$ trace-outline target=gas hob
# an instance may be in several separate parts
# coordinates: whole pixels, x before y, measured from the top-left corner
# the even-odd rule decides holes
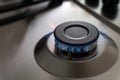
[[[26,18],[17,22],[6,25],[0,27],[0,57],[0,80],[75,80],[119,80],[120,70],[119,71],[120,63],[119,55],[120,47],[120,34],[113,30],[107,25],[103,23],[90,14],[75,3],[71,1],[64,1],[64,3],[60,6],[43,12],[31,18],[27,19]],[[51,52],[50,54],[43,54],[45,53],[40,54],[39,51],[40,49],[38,48],[38,52],[36,52],[36,47],[42,38],[46,35],[47,35],[47,39],[49,33],[53,32],[45,45],[47,45],[51,44],[49,45],[55,44],[54,41],[53,36],[56,35],[56,39],[63,44],[71,47],[70,43],[75,44],[74,47],[72,44],[72,49],[73,48],[77,46],[78,53],[77,56],[82,51],[83,54],[85,49],[85,51],[89,51],[84,48],[82,50],[78,47],[84,44],[75,45],[79,43],[72,43],[74,41],[68,42],[70,41],[61,41],[64,39],[62,39],[55,34],[53,34],[59,25],[68,22],[75,22],[73,21],[78,21],[73,28],[71,27],[66,29],[65,33],[67,36],[67,38],[77,39],[80,37],[80,39],[84,38],[83,36],[90,34],[89,33],[92,31],[83,27],[82,28],[77,25],[78,23],[83,26],[81,22],[85,22],[86,23],[94,26],[96,32],[95,33],[98,34],[97,32],[102,32],[99,36],[103,35],[109,39],[110,41],[111,46],[114,46],[115,46],[113,50],[113,48],[109,48],[109,52],[108,54],[112,53],[112,55],[108,55],[101,60],[95,63],[94,62],[94,66],[88,65],[91,67],[87,68],[82,68],[87,66],[85,65],[81,67],[82,63],[78,62],[83,62],[93,58],[97,55],[96,54],[91,57],[91,56],[86,58],[86,54],[84,58],[80,58],[84,56],[85,55],[78,57],[75,56],[77,55],[66,54],[64,54],[60,55],[65,57],[64,58],[60,57],[57,59],[56,55],[52,54],[51,55],[52,51],[50,51],[52,47],[51,46],[47,47],[47,50]],[[94,44],[89,50],[93,50],[95,47],[94,41],[96,41],[98,35],[94,35],[95,40],[91,42]],[[65,66],[65,62],[66,63],[74,64],[70,62],[75,62],[75,63],[75,67],[68,65],[70,66]],[[100,47],[101,51],[104,50],[110,46],[106,45],[104,47]],[[79,33],[81,36],[76,36],[77,33],[73,30],[77,30],[83,33]],[[99,73],[100,70],[98,70],[100,66],[105,69],[103,70],[104,71]],[[77,53],[70,49],[66,49],[72,53],[72,54]],[[60,69],[57,62],[63,63],[59,66],[61,67],[65,70]],[[58,48],[63,51],[66,50],[59,46],[56,48]],[[101,44],[105,41],[103,40],[98,43]],[[78,68],[79,71],[72,69],[73,68]],[[43,47],[44,45],[40,45],[39,47]],[[114,54],[113,55],[112,51],[115,50]],[[40,58],[36,55],[37,53],[40,57]],[[108,70],[106,67],[107,65],[109,68]],[[58,43],[56,41],[56,47]],[[56,60],[54,64],[53,60]],[[80,65],[81,69],[79,69],[78,65],[79,67]],[[40,59],[40,64],[38,59]],[[74,35],[75,34],[75,37],[73,37]],[[102,65],[105,64],[106,66]],[[110,67],[108,66],[113,65]],[[76,74],[79,73],[80,75]],[[72,29],[73,32],[71,32]],[[44,39],[43,42],[45,41]],[[50,56],[45,56],[48,55]],[[65,69],[64,66],[66,67]],[[95,74],[98,73],[97,75]]]

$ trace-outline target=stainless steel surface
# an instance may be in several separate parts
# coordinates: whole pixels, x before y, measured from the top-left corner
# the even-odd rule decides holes
[[[92,13],[94,16],[97,16],[97,18],[99,18],[101,21],[105,22],[106,24],[108,24],[108,25],[112,25],[113,27],[117,27],[117,28],[115,28],[115,29],[119,29],[119,33],[120,33],[120,22],[119,21],[120,21],[120,2],[118,6],[118,10],[116,14],[114,14],[115,17],[113,19],[112,18],[110,19],[110,18],[105,17],[102,13],[102,7],[103,7],[103,3],[102,3],[102,0],[99,0],[99,3],[97,7],[91,7],[85,3],[85,0],[76,0],[79,1],[81,5],[84,6],[85,8],[89,9],[90,13]],[[110,15],[113,16],[113,15]],[[114,28],[113,29],[114,29]]]
[[[104,32],[112,38],[116,43],[118,47],[119,52],[120,50],[120,36],[118,33],[111,29],[106,25],[99,21],[93,17],[87,12],[82,9],[74,3],[70,2],[65,2],[63,5],[57,8],[55,8],[52,10],[47,11],[38,15],[29,22],[26,21],[28,20],[24,20],[11,24],[5,26],[0,28],[0,80],[69,80],[71,79],[66,79],[58,78],[50,74],[49,74],[40,68],[37,64],[34,57],[34,50],[35,46],[39,40],[43,36],[48,33],[54,30],[54,26],[56,26],[66,21],[75,21],[77,20],[82,21],[86,21],[96,26],[97,26],[98,29]],[[120,57],[117,62],[112,69],[111,69],[103,74],[102,74],[98,76],[87,79],[75,79],[78,80],[120,80],[120,68],[119,70],[120,64]]]

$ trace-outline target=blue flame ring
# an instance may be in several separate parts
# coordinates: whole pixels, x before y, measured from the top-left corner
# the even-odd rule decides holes
[[[96,47],[97,45],[97,41],[96,41],[93,43],[81,46],[78,46],[68,45],[61,42],[56,39],[55,40],[55,47],[63,51],[69,52],[72,53],[84,53],[85,51],[85,53],[90,51],[92,49]]]

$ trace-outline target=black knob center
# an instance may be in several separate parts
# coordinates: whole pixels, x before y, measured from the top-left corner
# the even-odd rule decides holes
[[[87,29],[80,26],[73,26],[66,28],[64,32],[66,37],[73,39],[82,39],[86,37],[87,37],[88,33],[89,33]]]

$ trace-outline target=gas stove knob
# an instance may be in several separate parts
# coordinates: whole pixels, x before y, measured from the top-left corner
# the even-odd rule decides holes
[[[104,16],[109,19],[115,19],[117,17],[118,11],[118,6],[119,0],[103,0],[103,4],[102,11],[103,16]]]
[[[71,57],[84,57],[94,54],[94,52],[97,46],[97,40],[99,36],[99,32],[97,28],[90,24],[85,22],[73,21],[71,22],[67,22],[60,25],[56,28],[54,32],[55,40],[55,46],[57,51],[62,53],[66,55],[71,55]]]
[[[51,7],[61,5],[63,2],[63,0],[51,0],[49,6]]]
[[[103,8],[107,10],[108,9],[116,9],[118,6],[119,0],[103,0]]]
[[[85,0],[86,4],[92,7],[97,7],[99,4],[99,0],[86,0],[86,2]]]

